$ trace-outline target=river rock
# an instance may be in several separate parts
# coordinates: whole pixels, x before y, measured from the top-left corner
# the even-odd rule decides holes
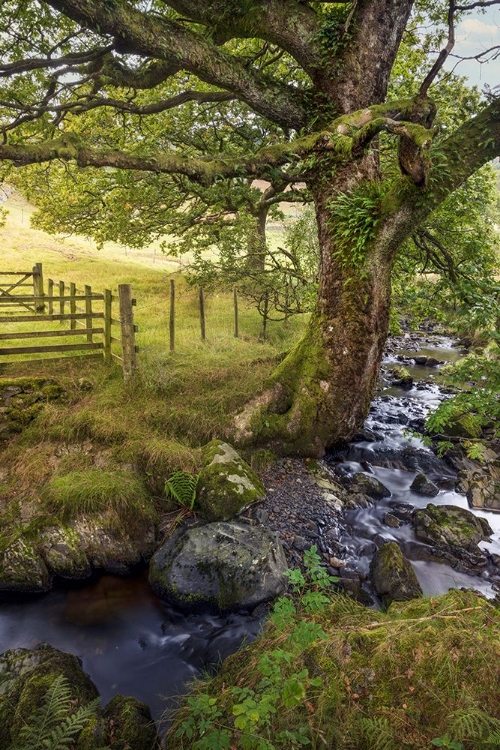
[[[439,493],[439,489],[437,485],[428,478],[425,474],[421,473],[417,473],[409,489],[416,493],[421,495],[434,497]]]
[[[392,381],[395,385],[397,385],[406,390],[408,390],[412,388],[414,380],[409,371],[403,366],[398,366],[391,368],[390,373]]]
[[[36,725],[40,734],[36,743],[31,737],[29,747],[38,748],[44,747],[41,722],[35,719],[35,712],[43,707],[47,692],[57,678],[66,677],[69,694],[64,698],[60,694],[55,707],[50,710],[48,720],[53,722],[60,704],[60,720],[49,726],[45,738],[81,707],[98,699],[98,692],[93,682],[83,670],[81,660],[73,655],[59,651],[47,644],[41,644],[32,649],[21,648],[8,651],[0,655],[0,749],[11,750],[28,746],[21,738],[26,726]],[[115,698],[104,710],[97,704],[80,732],[73,736],[71,747],[75,750],[94,750],[99,747],[111,745],[121,750],[154,750],[160,746],[148,707],[140,702],[129,698],[119,701]],[[135,710],[132,715],[131,701]]]
[[[156,594],[187,611],[205,609],[222,612],[253,608],[284,593],[287,586],[286,572],[287,564],[283,549],[275,533],[264,527],[247,525],[241,522],[215,522],[181,531],[169,538],[154,555],[150,564],[149,581]]]
[[[251,504],[264,500],[265,496],[264,486],[256,474],[251,468],[228,443],[218,440],[213,440],[203,449],[202,466],[199,477],[196,495],[196,506],[199,512],[209,521],[230,520],[240,513]]]
[[[49,590],[52,582],[52,577],[44,561],[33,544],[21,537],[14,541],[0,552],[0,591],[28,593],[41,593]]]
[[[389,607],[393,601],[405,601],[422,596],[423,593],[411,563],[405,558],[396,542],[385,542],[377,551],[372,559],[370,566],[371,579],[375,589],[385,607]]]
[[[457,558],[466,558],[469,563],[480,565],[485,563],[486,555],[478,546],[479,541],[488,541],[493,532],[486,519],[476,517],[470,510],[451,505],[438,506],[430,504],[424,509],[416,509],[413,514],[413,521],[417,539],[443,549]]]
[[[378,500],[385,497],[389,497],[391,494],[390,490],[381,482],[376,477],[361,473],[355,473],[349,485],[349,491],[353,493],[366,495],[371,498]]]
[[[457,446],[447,453],[447,459],[459,470],[457,490],[465,492],[470,507],[496,510],[500,510],[500,445],[497,440],[486,443],[481,462],[468,458],[464,448]]]

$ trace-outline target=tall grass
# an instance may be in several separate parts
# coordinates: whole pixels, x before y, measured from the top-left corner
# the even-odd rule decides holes
[[[10,211],[6,225],[0,229],[1,270],[29,270],[37,261],[43,264],[45,278],[91,285],[94,292],[109,288],[115,292],[119,283],[130,283],[137,302],[134,313],[139,329],[137,336],[139,373],[134,382],[125,387],[119,367],[71,359],[59,363],[39,362],[35,374],[54,377],[62,383],[68,395],[65,403],[47,405],[43,413],[0,454],[0,473],[4,468],[7,479],[0,484],[0,507],[14,491],[27,498],[37,496],[37,475],[45,481],[72,471],[90,470],[96,461],[111,471],[138,471],[153,491],[160,492],[167,476],[177,469],[196,471],[200,446],[213,438],[223,436],[233,414],[262,387],[266,377],[299,336],[305,324],[304,317],[268,325],[268,341],[260,342],[261,319],[256,310],[240,301],[240,338],[233,337],[233,290],[206,295],[206,342],[201,341],[197,290],[190,287],[179,272],[177,261],[156,259],[109,244],[100,252],[82,237],[53,237],[29,227],[30,206],[16,195],[3,205]],[[176,344],[174,353],[169,351],[169,290],[172,273],[176,281]],[[4,373],[10,375],[29,375],[24,365],[12,363]],[[35,464],[34,447],[45,457],[40,472],[25,469]]]

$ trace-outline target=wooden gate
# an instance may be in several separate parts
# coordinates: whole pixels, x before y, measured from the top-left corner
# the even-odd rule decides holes
[[[88,284],[81,290],[73,283],[48,279],[47,295],[44,291],[42,264],[36,264],[31,272],[0,272],[0,363],[14,362],[24,364],[45,361],[55,361],[73,357],[81,359],[102,358],[108,363],[116,359],[122,364],[125,380],[130,379],[136,370],[135,327],[133,323],[133,304],[130,285],[120,285],[118,298],[108,290],[103,293],[94,293]],[[30,345],[18,344],[2,346],[3,341],[12,342],[30,340],[37,340]],[[119,301],[120,314],[113,318],[113,304]],[[121,337],[113,336],[113,326],[121,328]],[[35,358],[18,360],[20,355],[42,355]],[[50,324],[58,322],[63,328],[54,329]],[[48,339],[55,339],[56,343],[42,343]],[[63,354],[59,358],[53,354]],[[10,330],[5,331],[7,323]]]

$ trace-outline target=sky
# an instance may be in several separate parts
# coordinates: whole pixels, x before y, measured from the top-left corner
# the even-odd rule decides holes
[[[453,52],[465,56],[472,56],[494,45],[500,45],[500,5],[487,9],[484,13],[478,12],[462,21],[456,29],[456,43]],[[457,59],[452,57],[447,61],[446,68],[451,69],[455,68],[455,72],[468,78],[471,84],[477,85],[482,90],[487,83],[491,88],[500,85],[500,48],[497,59],[488,63],[481,65],[476,61],[472,60],[460,62],[457,66]]]

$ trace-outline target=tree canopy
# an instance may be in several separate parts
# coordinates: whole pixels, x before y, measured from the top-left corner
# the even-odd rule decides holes
[[[398,249],[426,218],[475,171],[500,154],[500,97],[493,91],[472,106],[466,95],[456,102],[454,118],[442,116],[451,105],[433,93],[454,45],[456,20],[500,2],[492,0],[456,4],[455,0],[356,0],[332,3],[297,0],[135,0],[6,0],[1,21],[0,160],[18,166],[58,161],[88,168],[131,171],[139,183],[145,172],[193,194],[222,193],[224,180],[233,180],[228,201],[238,201],[238,183],[248,191],[249,180],[259,178],[281,188],[304,181],[315,205],[320,251],[320,281],[317,305],[306,336],[270,378],[264,392],[237,417],[234,435],[238,440],[271,444],[285,452],[320,454],[335,441],[352,436],[368,409],[388,328],[391,272]],[[207,108],[223,113],[230,103],[237,128],[222,122],[208,135],[213,118]]]

